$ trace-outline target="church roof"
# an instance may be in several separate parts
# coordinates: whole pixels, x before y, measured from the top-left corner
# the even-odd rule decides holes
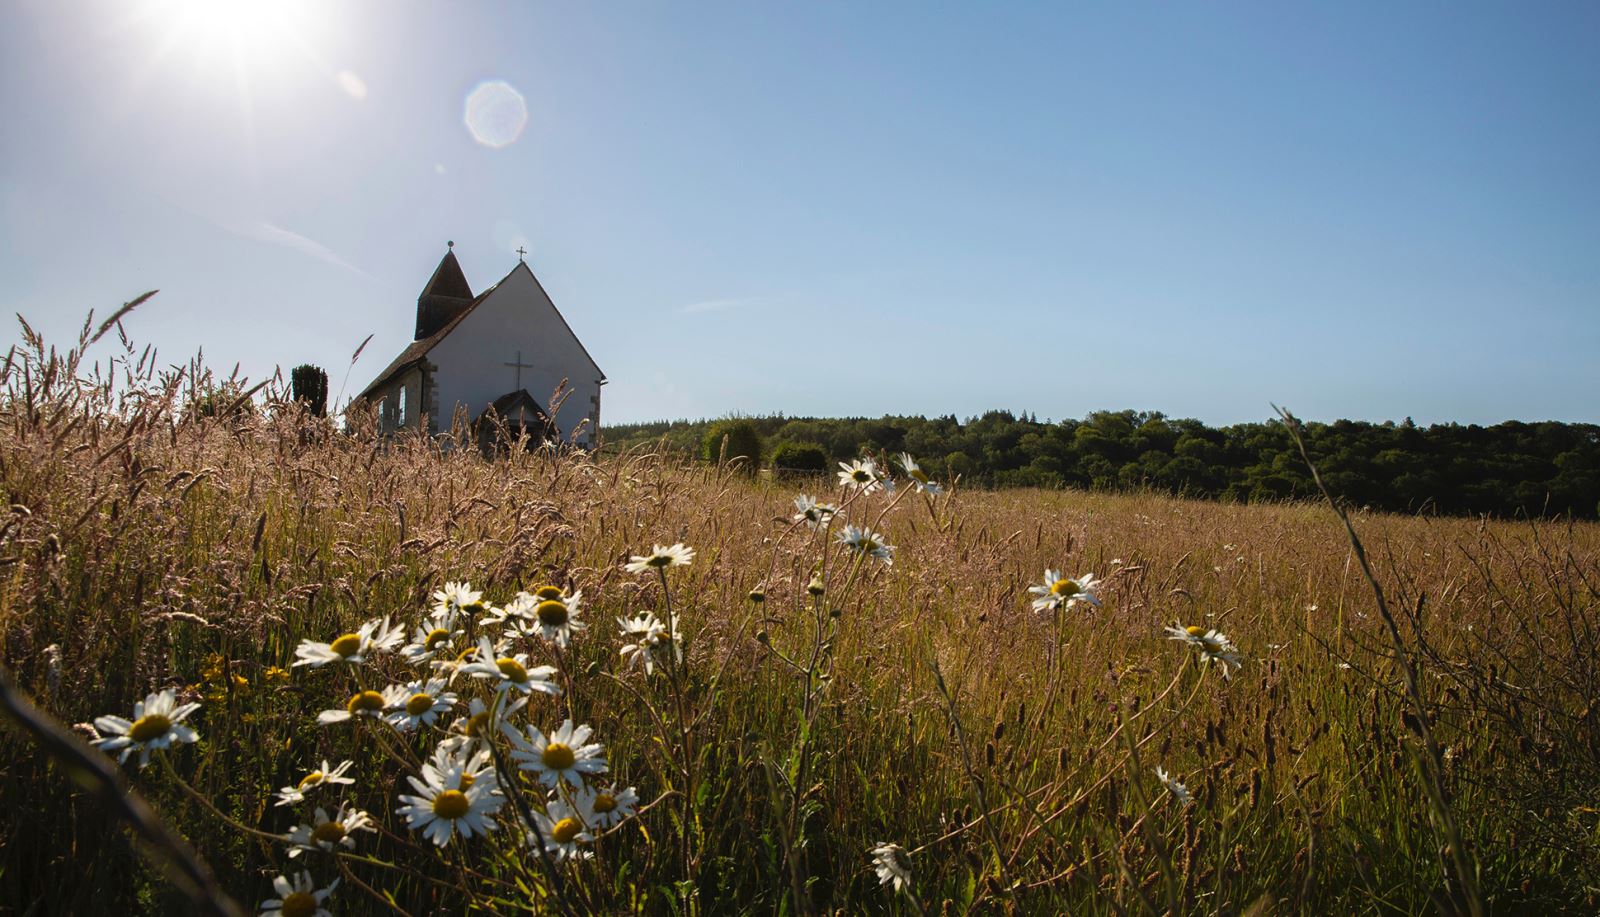
[[[570,334],[572,329],[525,262],[520,262],[506,276],[471,299],[465,308],[437,331],[427,337],[413,341],[356,397],[365,400],[377,389],[383,386],[399,373],[421,361],[433,347],[443,340],[489,296],[518,270],[526,270],[540,291],[551,304]],[[460,280],[462,287],[466,289],[466,281],[452,252],[446,255],[424,292],[425,296],[443,274],[448,274],[447,267],[452,267]],[[598,368],[582,342],[574,333],[573,337],[586,357]],[[601,370],[601,381],[605,382],[605,375]]]
[[[454,299],[473,299],[473,294],[458,261],[454,255],[453,250],[448,250],[422,292],[421,297],[436,296]]]

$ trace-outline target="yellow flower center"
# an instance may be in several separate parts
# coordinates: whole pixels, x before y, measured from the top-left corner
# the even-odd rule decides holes
[[[438,649],[441,645],[449,642],[451,635],[448,630],[441,628],[437,628],[430,631],[427,635],[424,642],[425,648],[430,651]]]
[[[648,558],[646,562],[647,566],[661,568],[670,565],[672,561],[672,556],[664,554],[656,554]]]
[[[1194,626],[1192,625],[1185,628],[1186,631],[1189,635],[1197,637],[1204,635],[1206,632],[1206,628],[1199,626]]]
[[[617,803],[614,797],[608,794],[601,793],[596,795],[593,804],[593,811],[599,814],[605,814],[613,811],[617,808]]]
[[[539,603],[535,611],[536,616],[542,625],[557,627],[564,625],[568,622],[569,616],[568,609],[564,602],[557,600],[546,600]]]
[[[552,742],[546,746],[542,754],[542,761],[545,766],[553,770],[562,771],[572,768],[576,760],[575,753],[568,745],[557,742]]]
[[[504,657],[496,659],[496,665],[501,674],[508,680],[514,683],[521,684],[528,681],[528,674],[524,665],[512,658]]]
[[[324,780],[325,776],[322,771],[313,771],[300,781],[297,788],[303,791],[310,787],[318,785]]]
[[[379,692],[369,690],[360,692],[352,696],[347,704],[347,711],[353,715],[360,715],[364,713],[379,713],[385,708],[385,702],[383,697]]]
[[[488,723],[490,714],[488,710],[469,716],[465,728],[466,734],[470,737],[480,737]]]
[[[472,787],[477,779],[473,774],[463,772],[459,781],[459,789],[464,792]]]
[[[919,467],[914,467],[907,472],[910,476],[920,483],[925,484],[929,483],[929,476]]]
[[[136,742],[148,742],[161,738],[172,728],[172,721],[167,717],[160,714],[150,714],[140,718],[133,723],[128,732],[128,737]]]
[[[436,700],[431,695],[424,693],[416,693],[409,698],[405,706],[406,713],[413,717],[419,717],[431,710]]]
[[[581,833],[583,825],[576,819],[569,817],[557,821],[551,829],[552,838],[559,843],[570,843]]]
[[[311,833],[312,841],[328,844],[336,844],[346,836],[346,828],[342,822],[334,821],[329,821],[316,826]]]
[[[534,591],[534,596],[541,600],[557,600],[563,598],[563,591],[558,587],[550,585],[541,585]]]
[[[1075,580],[1063,578],[1054,582],[1051,587],[1051,593],[1056,596],[1070,596],[1079,593],[1081,590],[1080,584]]]
[[[456,790],[444,790],[436,796],[432,804],[432,810],[438,817],[450,820],[455,820],[463,817],[470,811],[471,805],[467,797],[463,792]]]
[[[281,913],[286,917],[312,917],[319,908],[313,893],[297,891],[285,896],[281,905]]]
[[[357,653],[361,646],[361,637],[354,633],[348,633],[339,637],[330,643],[330,651],[343,658],[348,658]]]
[[[858,483],[866,483],[871,481],[872,477],[871,473],[863,469],[857,469],[851,472],[852,480]]]

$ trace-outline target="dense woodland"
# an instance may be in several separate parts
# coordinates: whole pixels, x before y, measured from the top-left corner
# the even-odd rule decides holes
[[[761,434],[763,460],[800,452],[785,445],[814,444],[830,462],[907,451],[935,476],[983,487],[1063,487],[1125,491],[1147,489],[1244,503],[1311,497],[1316,488],[1282,424],[1276,420],[1212,428],[1196,420],[1169,418],[1157,412],[1107,411],[1056,422],[997,409],[963,422],[954,417],[792,418],[781,416],[744,418]],[[1417,426],[1409,420],[1400,424],[1347,421],[1307,424],[1310,450],[1332,491],[1354,504],[1398,512],[1594,518],[1600,511],[1600,425],[1552,422]],[[701,455],[711,421],[675,421],[605,427],[605,445],[611,449],[664,441],[672,447]]]

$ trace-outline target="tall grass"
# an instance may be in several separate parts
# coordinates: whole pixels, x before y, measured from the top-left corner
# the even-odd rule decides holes
[[[271,798],[322,759],[357,761],[348,798],[381,823],[351,857],[301,860],[322,879],[344,877],[329,905],[338,913],[506,911],[525,903],[577,913],[1412,913],[1465,910],[1477,898],[1493,913],[1593,913],[1599,881],[1600,528],[1588,524],[1504,523],[1353,514],[1393,614],[1392,638],[1338,519],[1321,505],[1232,506],[1155,497],[1027,491],[847,496],[830,480],[770,482],[642,451],[599,457],[555,450],[512,450],[490,462],[458,441],[376,437],[363,417],[344,432],[299,410],[274,383],[247,397],[193,363],[163,371],[108,321],[59,352],[31,335],[0,369],[0,477],[10,507],[0,525],[0,630],[5,664],[42,707],[67,724],[85,724],[166,686],[199,703],[199,744],[170,750],[128,780],[207,860],[223,886],[246,905],[274,896],[270,879],[291,866],[278,835],[305,817]],[[301,639],[329,640],[383,614],[415,624],[437,588],[464,579],[498,603],[539,582],[583,589],[588,627],[563,654],[530,643],[537,661],[559,666],[563,696],[535,699],[518,719],[550,730],[566,716],[594,726],[618,783],[637,786],[645,810],[592,847],[593,859],[549,865],[521,841],[509,804],[494,835],[433,850],[395,814],[408,758],[432,746],[378,729],[318,726],[314,715],[349,696],[340,674],[289,667]],[[164,912],[186,908],[182,894],[141,859],[115,811],[9,725],[0,770],[0,903],[41,913]],[[895,547],[892,566],[865,559],[791,520],[796,488],[847,504],[840,516],[882,532]],[[623,664],[614,618],[669,611],[684,634],[684,659],[653,678]],[[1047,567],[1102,576],[1101,607],[1035,614],[1027,592]],[[1226,631],[1246,658],[1230,680],[1162,631],[1175,623]],[[624,572],[628,557],[680,540],[697,550],[694,563],[653,576]],[[910,894],[880,886],[868,850],[887,841],[909,850]],[[1159,765],[1187,786],[1195,801],[1184,807],[1154,776]],[[399,681],[407,667],[385,659],[366,677]],[[542,802],[533,784],[506,778],[534,809]]]

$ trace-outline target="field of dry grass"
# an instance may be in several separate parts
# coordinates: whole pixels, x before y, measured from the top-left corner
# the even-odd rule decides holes
[[[14,353],[0,382],[0,477],[10,509],[0,521],[0,629],[5,667],[43,710],[80,731],[165,687],[201,706],[189,719],[200,739],[121,766],[135,790],[190,841],[245,910],[274,897],[273,877],[307,872],[333,913],[512,911],[527,903],[565,913],[1593,913],[1600,890],[1600,526],[1356,515],[1396,627],[1389,631],[1339,520],[1326,505],[1232,506],[1155,497],[1028,491],[850,494],[830,480],[765,481],[639,452],[614,457],[523,450],[492,460],[425,440],[339,433],[263,391],[252,410],[189,411],[195,377],[155,373],[128,347],[100,370],[42,350]],[[454,673],[459,702],[434,728],[403,733],[380,719],[319,724],[356,692],[415,681],[419,668],[392,652],[358,665],[292,666],[302,641],[330,641],[384,615],[415,629],[448,581],[468,581],[495,605],[542,584],[582,593],[578,630],[565,650],[532,634],[495,648],[553,668],[559,697],[538,693],[506,722],[551,731],[567,718],[593,727],[609,768],[603,785],[637,788],[639,813],[561,856],[525,839],[529,817],[573,799],[502,766],[492,833],[433,846],[395,810],[470,698],[492,699],[492,680]],[[181,912],[181,893],[137,853],[116,815],[9,724],[0,774],[0,912]],[[281,835],[341,801],[370,814],[377,830],[352,834],[356,846],[290,857]],[[682,630],[682,661],[663,653],[653,675],[625,661],[617,621],[649,612]],[[1100,577],[1099,604],[1035,613],[1029,591],[1049,568]],[[354,782],[299,805],[275,806],[275,793],[326,761],[349,759]],[[1218,629],[1236,644],[1242,663],[1231,678],[1163,629],[1174,624]],[[878,531],[895,550],[888,565],[836,541],[846,522]],[[904,848],[909,885],[881,885],[869,851],[883,842]],[[793,522],[799,493],[845,504],[827,532]],[[691,564],[630,573],[628,559],[680,541],[696,552]],[[489,628],[466,615],[460,660]],[[1188,805],[1155,775],[1159,766],[1193,796]],[[513,749],[489,730],[499,764]]]

